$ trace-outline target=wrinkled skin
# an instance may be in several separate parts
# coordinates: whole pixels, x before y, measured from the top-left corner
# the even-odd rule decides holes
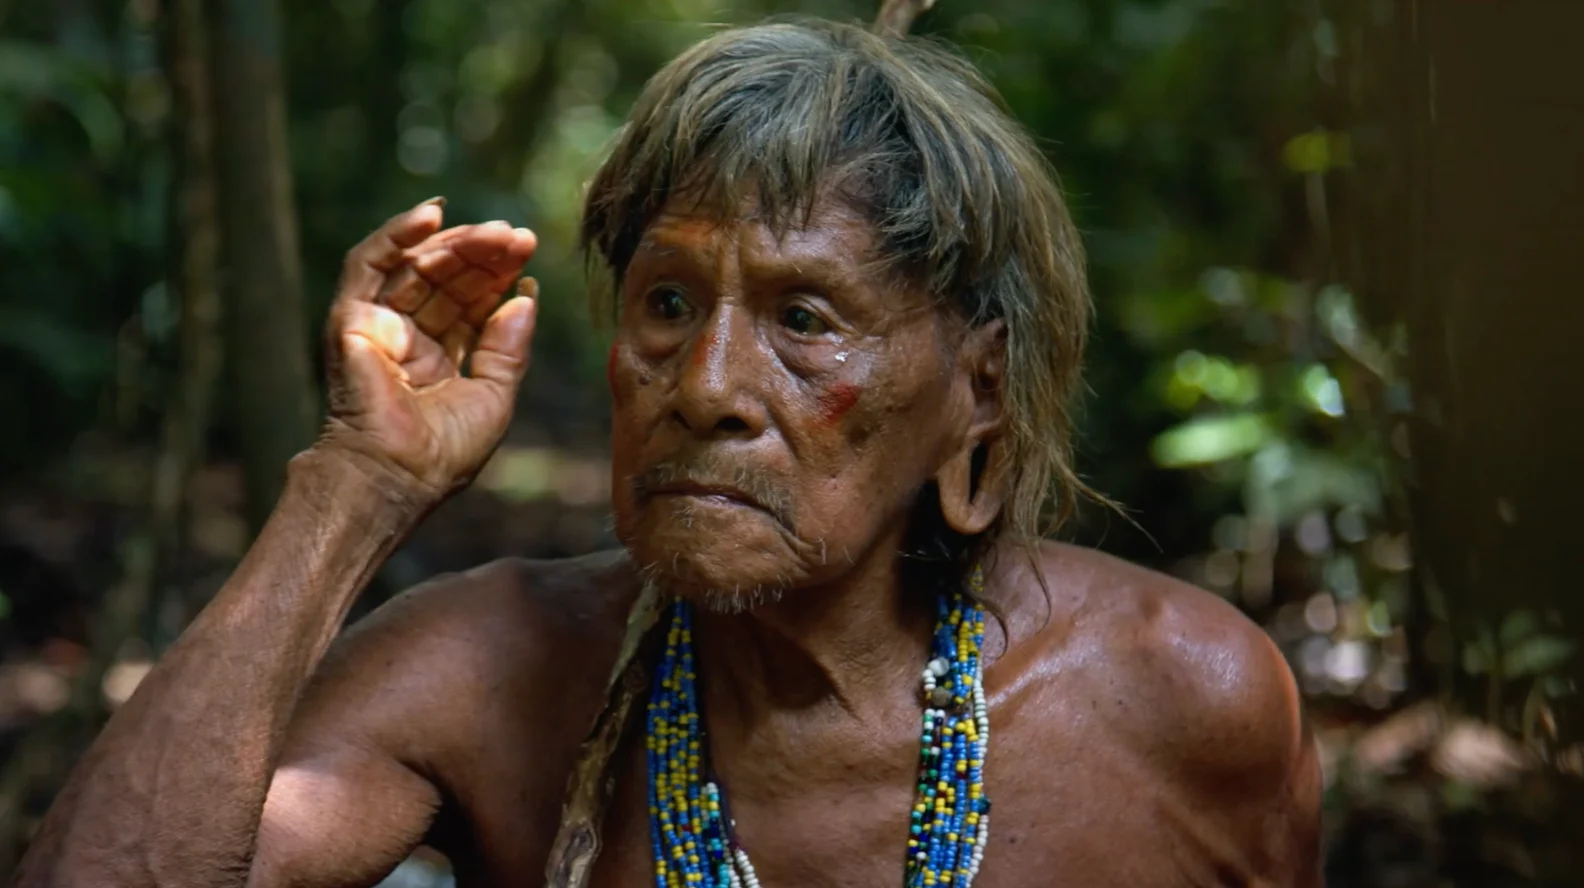
[[[324,649],[366,573],[390,547],[367,543],[371,521],[387,541],[407,531],[452,481],[381,454],[379,411],[297,462],[287,494],[247,563],[109,727],[44,826],[21,884],[371,886],[422,840],[450,855],[462,886],[540,884],[576,747],[600,706],[627,610],[645,577],[706,606],[697,629],[705,725],[742,839],[765,886],[898,885],[918,756],[918,672],[926,656],[932,609],[899,575],[896,553],[921,490],[998,430],[996,330],[970,331],[935,312],[926,297],[872,271],[865,225],[839,205],[821,204],[810,227],[778,240],[748,214],[724,224],[673,214],[654,225],[622,281],[623,304],[612,354],[614,511],[625,551],[554,563],[507,559],[409,591]],[[1001,543],[987,561],[986,594],[1007,617],[988,631],[986,676],[992,729],[986,788],[995,805],[981,886],[1318,886],[1318,770],[1291,675],[1265,634],[1222,601],[1171,579],[1087,550],[1047,543],[1032,551]],[[617,753],[615,794],[592,884],[606,888],[653,884],[641,745]],[[461,478],[483,434],[432,437]],[[532,242],[506,239],[492,255],[517,264]],[[527,344],[501,334],[491,346],[525,357]],[[941,496],[948,521],[974,512]],[[484,273],[462,290],[491,291]],[[130,839],[119,824],[147,824]]]
[[[922,294],[892,288],[855,260],[868,255],[868,225],[839,204],[824,203],[808,228],[790,231],[779,243],[769,228],[667,214],[651,226],[623,279],[621,314],[611,360],[614,498],[617,533],[639,564],[652,568],[665,585],[683,592],[714,591],[713,599],[729,607],[734,596],[770,595],[781,589],[854,582],[854,570],[889,574],[918,490],[948,453],[957,422],[948,338],[960,339]],[[658,465],[666,467],[655,482],[634,484]]]

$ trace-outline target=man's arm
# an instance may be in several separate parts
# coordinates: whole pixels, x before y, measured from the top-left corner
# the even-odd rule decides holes
[[[413,503],[393,501],[386,488],[334,457],[310,452],[293,462],[283,499],[235,574],[112,720],[74,772],[32,842],[19,874],[18,885],[240,885],[245,881],[265,796],[297,697],[371,573],[423,512]]]
[[[300,696],[359,591],[393,548],[444,496],[469,481],[502,437],[526,362],[534,305],[523,297],[495,307],[534,247],[532,235],[502,223],[438,231],[442,212],[436,202],[428,202],[389,221],[349,254],[327,334],[331,416],[319,444],[292,462],[283,498],[233,576],[115,715],[76,768],[31,843],[15,882],[20,886],[243,886],[248,880],[267,792]]]
[[[1161,605],[1146,637],[1141,665],[1153,671],[1159,693],[1150,709],[1157,753],[1186,794],[1194,816],[1187,817],[1203,848],[1220,848],[1224,858],[1261,888],[1320,888],[1322,881],[1320,809],[1323,786],[1315,742],[1306,720],[1298,687],[1284,657],[1264,632],[1222,599],[1162,578]]]
[[[442,805],[443,789],[457,779],[456,759],[469,749],[468,739],[489,731],[480,725],[496,696],[510,690],[516,663],[504,658],[490,626],[503,621],[514,624],[523,595],[520,574],[507,563],[499,562],[465,573],[436,578],[399,595],[354,626],[333,645],[299,702],[265,801],[249,887],[258,888],[310,885],[320,888],[355,888],[377,884],[424,839]]]

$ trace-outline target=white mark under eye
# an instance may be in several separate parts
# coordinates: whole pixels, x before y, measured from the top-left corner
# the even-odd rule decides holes
[[[836,361],[844,363],[847,359],[848,356],[846,352],[840,352],[834,356]]]

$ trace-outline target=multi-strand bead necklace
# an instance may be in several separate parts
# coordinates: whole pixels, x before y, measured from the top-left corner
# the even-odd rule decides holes
[[[976,568],[969,583],[973,595],[953,593],[942,595],[930,658],[920,677],[924,708],[916,801],[910,813],[904,884],[907,888],[938,885],[969,886],[980,868],[988,835],[990,803],[983,790],[983,771],[989,739],[988,713],[983,688],[980,650],[983,638],[982,575]],[[647,720],[648,797],[656,888],[760,888],[746,851],[736,841],[725,799],[710,768],[699,708],[689,605],[679,601],[672,605],[663,656],[651,689]]]

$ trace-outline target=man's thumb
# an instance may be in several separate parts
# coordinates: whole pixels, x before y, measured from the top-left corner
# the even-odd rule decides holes
[[[481,333],[470,363],[470,376],[513,388],[520,382],[528,366],[529,346],[534,329],[537,309],[537,284],[526,278],[525,285],[518,286],[520,295],[505,302],[490,316]]]

